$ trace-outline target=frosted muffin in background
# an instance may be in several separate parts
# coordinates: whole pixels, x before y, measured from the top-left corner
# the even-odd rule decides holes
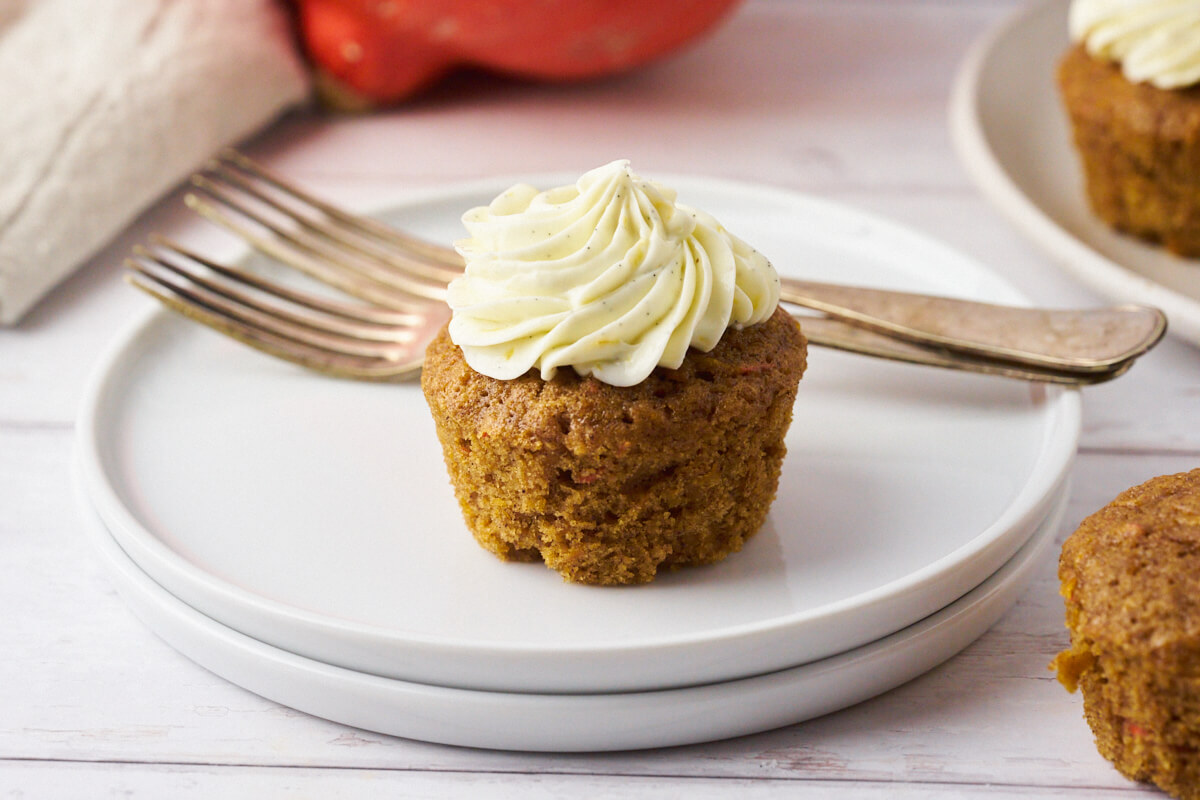
[[[1059,63],[1058,86],[1071,123],[1074,144],[1083,164],[1088,201],[1095,214],[1112,228],[1162,245],[1181,256],[1200,256],[1200,0],[1074,0],[1070,12],[1070,32],[1073,44]]]

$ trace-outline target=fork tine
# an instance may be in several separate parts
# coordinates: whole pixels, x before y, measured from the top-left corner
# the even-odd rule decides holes
[[[292,319],[245,296],[231,296],[205,279],[162,259],[139,254],[145,261],[130,259],[127,266],[143,276],[172,290],[174,294],[208,310],[245,325],[303,344],[333,352],[343,352],[358,356],[384,358],[395,361],[400,351],[395,344],[361,340],[339,332],[322,330]]]
[[[226,150],[208,167],[207,178],[235,188],[252,196],[310,229],[314,234],[332,239],[411,279],[425,280],[441,286],[463,273],[462,257],[454,250],[402,232],[371,218],[351,214],[318,198],[234,150]]]
[[[179,312],[258,349],[319,371],[350,377],[375,378],[411,376],[419,368],[423,351],[419,325],[372,324],[344,318],[345,304],[333,304],[333,313],[326,315],[327,301],[287,291],[287,295],[302,297],[307,303],[298,309],[288,307],[289,297],[280,297],[268,283],[259,298],[240,287],[241,279],[228,277],[237,272],[224,268],[209,276],[177,256],[187,257],[187,251],[163,249],[177,258],[169,259],[143,248],[135,248],[135,257],[125,262],[132,271],[130,282]],[[198,263],[206,270],[211,263],[201,259]],[[417,323],[432,322],[419,317]]]
[[[282,299],[294,305],[351,321],[379,326],[408,327],[419,324],[424,315],[373,306],[345,303],[288,287],[282,284],[266,280],[251,272],[222,265],[159,235],[150,235],[149,242],[154,246],[203,265],[208,271],[268,295]],[[147,249],[136,245],[133,253],[138,254]]]
[[[253,220],[268,231],[270,235],[262,235],[197,195],[188,193],[184,199],[186,204],[200,215],[231,232],[265,254],[321,282],[339,289],[350,295],[374,304],[400,311],[415,311],[434,303],[441,302],[439,298],[421,296],[385,283],[363,274],[362,270],[337,255],[321,255],[301,242],[292,234],[265,220]],[[236,209],[243,217],[255,218]]]
[[[173,288],[139,271],[131,271],[125,276],[128,283],[155,298],[172,310],[188,318],[268,355],[323,374],[357,380],[408,380],[419,374],[420,363],[402,364],[333,353],[285,338],[214,311],[177,292]]]
[[[328,227],[303,217],[282,205],[261,200],[258,207],[247,201],[248,191],[240,194],[204,175],[196,175],[191,179],[194,188],[210,200],[270,233],[275,246],[268,254],[284,260],[299,269],[308,271],[304,263],[310,260],[335,262],[342,272],[350,272],[370,282],[385,286],[416,299],[441,300],[445,294],[445,281],[430,281],[414,274],[412,270],[387,260],[386,256],[349,241]],[[205,203],[193,193],[184,198],[189,206],[239,235],[246,236],[244,229],[232,227],[229,220],[215,219],[199,206]],[[263,212],[262,205],[273,207],[289,224],[282,225]],[[261,248],[263,240],[250,239],[251,243]],[[288,255],[289,248],[296,256]]]
[[[223,148],[218,155],[216,163],[234,167],[274,187],[298,202],[318,211],[324,216],[356,230],[365,236],[375,238],[390,246],[396,247],[430,264],[440,266],[439,279],[446,282],[462,271],[462,259],[453,249],[402,232],[370,218],[353,215],[312,195],[298,186],[232,148]]]
[[[322,302],[314,296],[307,296],[303,305],[290,301],[271,288],[249,292],[227,277],[236,273],[228,269],[225,274],[206,274],[184,259],[164,257],[143,247],[134,247],[134,255],[139,261],[135,269],[171,285],[208,307],[304,343],[338,352],[397,359],[414,337],[413,325],[381,325],[352,320],[340,314],[330,314],[322,308]],[[182,251],[174,251],[171,255],[187,257]]]
[[[208,172],[193,175],[191,181],[194,187],[209,197],[253,221],[294,246],[325,258],[331,258],[342,252],[351,255],[361,272],[372,279],[424,298],[441,299],[446,283],[462,272],[417,259],[393,244],[382,244],[373,238],[366,238],[358,231],[313,212],[320,211],[296,203],[296,197],[282,201],[277,193],[268,192],[252,179],[221,164],[215,164]],[[254,206],[268,208],[304,233],[302,238],[270,223]]]

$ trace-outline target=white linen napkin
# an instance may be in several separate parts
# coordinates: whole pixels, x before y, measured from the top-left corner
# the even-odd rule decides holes
[[[13,324],[45,293],[105,244],[145,208],[200,165],[221,146],[245,137],[309,94],[308,77],[281,4],[269,0],[0,0],[0,324]]]

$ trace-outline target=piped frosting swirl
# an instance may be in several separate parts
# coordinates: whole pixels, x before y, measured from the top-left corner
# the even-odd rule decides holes
[[[1179,89],[1200,83],[1200,0],[1074,0],[1069,13],[1069,31],[1073,41],[1082,42],[1093,57],[1119,62],[1126,78],[1135,83],[1145,82],[1162,89]]]
[[[488,205],[469,210],[462,219],[470,237],[455,244],[467,263],[464,275],[450,283],[448,298],[453,314],[448,332],[473,370],[498,379],[513,379],[536,367],[545,380],[565,366],[617,386],[635,385],[658,367],[679,368],[689,347],[710,351],[728,328],[760,323],[772,314],[779,301],[779,278],[767,259],[704,212],[676,203],[676,192],[632,173],[628,161],[618,160],[584,174],[575,184],[542,191],[523,183],[509,188]]]

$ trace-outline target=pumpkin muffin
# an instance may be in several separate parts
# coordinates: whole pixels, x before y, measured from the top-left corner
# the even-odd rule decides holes
[[[597,585],[650,582],[662,568],[713,563],[736,551],[762,526],[776,492],[797,386],[806,365],[806,343],[797,322],[778,306],[779,279],[767,260],[704,213],[675,202],[674,192],[634,175],[623,160],[589,172],[574,185],[541,192],[520,184],[463,217],[472,238],[458,244],[467,272],[450,286],[451,320],[427,350],[421,379],[452,484],[469,529],[483,547],[505,560],[540,560],[570,581]]]
[[[1072,646],[1054,659],[1059,679],[1069,690],[1082,689],[1085,714],[1100,753],[1130,779],[1152,782],[1177,798],[1200,798],[1200,468],[1186,473],[1158,477],[1125,491],[1105,507],[1084,520],[1064,544],[1058,569]]]
[[[1075,42],[1060,61],[1056,79],[1072,128],[1074,144],[1082,163],[1088,201],[1093,212],[1112,228],[1164,246],[1182,256],[1200,256],[1200,89],[1194,81],[1200,74],[1200,41],[1184,53],[1158,53],[1150,36],[1170,31],[1171,26],[1200,22],[1195,4],[1177,3],[1178,11],[1155,8],[1139,9],[1137,4],[1101,4],[1091,0],[1076,1],[1072,8],[1071,27]],[[1144,25],[1142,14],[1168,14]]]
[[[565,371],[546,381],[534,371],[514,380],[497,380],[472,370],[444,328],[427,351],[422,384],[435,420],[449,474],[468,526],[480,544],[505,560],[541,560],[571,581],[598,584],[640,583],[651,580],[660,568],[713,563],[734,552],[761,527],[776,493],[797,386],[805,367],[805,342],[796,321],[781,308],[767,322],[728,333],[710,353],[692,351],[677,370],[660,368],[634,386],[620,387]]]

